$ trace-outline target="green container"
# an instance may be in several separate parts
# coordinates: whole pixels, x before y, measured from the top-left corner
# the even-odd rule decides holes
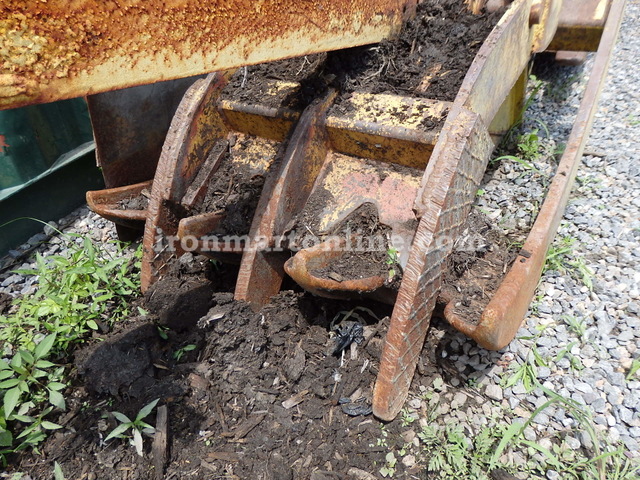
[[[24,184],[49,169],[63,155],[81,145],[92,140],[92,132],[85,100],[79,98],[47,104],[32,106],[10,110],[0,111],[0,193],[4,189]]]
[[[24,242],[31,236],[42,231],[42,224],[21,217],[33,217],[44,221],[57,220],[84,203],[86,191],[103,188],[103,181],[100,169],[96,166],[95,147],[87,108],[84,99],[73,99],[53,103],[26,107],[12,110],[0,111],[0,256]]]

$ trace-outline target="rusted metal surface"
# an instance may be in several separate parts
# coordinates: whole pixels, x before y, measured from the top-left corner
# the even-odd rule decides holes
[[[325,205],[315,220],[321,232],[331,232],[352,213],[365,204],[375,205],[381,223],[391,228],[393,241],[397,241],[401,263],[406,261],[417,221],[411,206],[419,187],[421,170],[391,171],[381,176],[382,162],[406,163],[423,165],[427,162],[439,130],[426,131],[423,122],[433,116],[438,118],[449,110],[450,103],[405,98],[393,95],[352,95],[347,115],[332,113],[324,119],[321,113],[328,110],[333,98],[332,93],[329,98],[307,111],[298,125],[283,159],[283,167],[273,191],[265,196],[269,202],[255,213],[261,221],[257,231],[250,234],[269,244],[287,234],[295,217],[315,195],[322,196]],[[396,294],[383,287],[385,279],[373,278],[363,281],[328,282],[311,275],[308,269],[309,262],[327,261],[341,252],[322,253],[322,248],[310,248],[299,251],[284,269],[295,281],[319,295],[344,298],[366,294],[379,300],[392,302]],[[270,254],[259,251],[248,251],[244,253],[235,298],[247,300],[257,307],[278,291],[280,281],[271,262],[261,270],[261,258]],[[370,140],[380,137],[380,144],[358,144],[357,138]],[[392,111],[403,111],[403,120],[393,115]],[[372,165],[364,159],[372,159],[380,162]]]
[[[331,91],[322,99],[309,106],[302,115],[287,147],[279,175],[272,177],[272,181],[265,185],[251,232],[251,237],[261,237],[269,245],[273,245],[276,240],[275,236],[283,232],[289,222],[302,207],[309,194],[327,153],[328,145],[326,132],[322,125],[327,111],[336,96],[335,92]],[[269,298],[278,293],[284,276],[284,263],[290,255],[277,246],[270,252],[253,245],[243,255],[235,291],[235,299],[246,301],[256,309],[268,302]]]
[[[231,72],[210,74],[207,78],[196,81],[186,93],[177,110],[172,122],[164,144],[154,179],[143,241],[143,258],[141,272],[142,291],[146,291],[150,284],[162,276],[170,260],[183,253],[179,243],[169,241],[177,233],[179,217],[179,203],[198,172],[200,167],[218,140],[227,135],[227,129],[216,107],[217,100],[222,90],[227,83]]]
[[[152,180],[149,180],[135,184],[96,191],[87,191],[86,198],[88,207],[93,211],[108,220],[112,221],[118,225],[142,231],[148,213],[147,209],[139,210],[126,209],[120,206],[120,202],[142,195],[150,193],[152,185]]]
[[[556,232],[564,212],[584,149],[597,107],[597,101],[605,79],[610,58],[617,37],[625,3],[625,0],[613,0],[610,13],[586,88],[565,150],[542,207],[522,249],[520,254],[483,313],[478,323],[473,324],[453,313],[453,302],[449,303],[445,311],[446,318],[459,330],[475,339],[484,348],[497,350],[502,348],[512,340],[521,324],[535,291],[545,262],[546,254]]]
[[[548,50],[555,51],[597,51],[612,0],[563,0],[563,5],[561,10],[557,29],[552,41],[548,46]]]
[[[87,100],[96,144],[96,156],[104,178],[106,188],[118,187],[152,179],[155,171],[169,126],[183,95],[197,78],[187,78],[87,96]]]
[[[415,1],[391,0],[315,0],[303,2],[288,0],[219,0],[211,3],[189,0],[134,0],[114,1],[92,0],[53,0],[43,1],[4,0],[0,7],[0,109],[94,94],[111,90],[200,74],[268,61],[378,42],[399,30],[404,16],[415,8]]]
[[[493,144],[486,127],[479,116],[455,103],[450,113],[425,174],[426,181],[421,194],[422,216],[413,243],[384,344],[378,375],[374,390],[373,405],[374,414],[384,420],[391,420],[398,414],[406,399],[440,288],[447,258],[452,249],[453,242],[463,227],[474,199],[476,191],[484,173]]]
[[[359,279],[347,279],[340,281],[324,278],[314,275],[312,271],[326,267],[333,261],[341,257],[347,249],[347,240],[342,238],[340,242],[328,241],[300,251],[286,262],[284,266],[286,273],[307,291],[320,296],[337,299],[349,299],[355,296],[367,296],[382,301],[393,301],[395,296],[383,291],[385,280],[384,276],[375,276]]]

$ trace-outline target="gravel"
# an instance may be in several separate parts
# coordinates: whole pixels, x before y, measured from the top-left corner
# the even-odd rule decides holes
[[[571,197],[554,244],[556,248],[571,245],[571,252],[565,259],[566,271],[545,271],[522,328],[513,342],[501,352],[480,351],[479,364],[489,364],[483,373],[489,380],[483,394],[490,400],[525,417],[549,398],[540,388],[529,393],[521,381],[507,388],[500,388],[526,360],[536,366],[536,377],[547,388],[582,405],[593,414],[595,427],[612,442],[621,441],[630,457],[640,457],[640,373],[626,379],[633,361],[640,359],[640,268],[640,152],[635,138],[640,129],[640,93],[637,86],[640,81],[640,39],[636,33],[640,10],[639,2],[627,2],[621,33]],[[583,67],[538,66],[533,72],[542,83],[528,112],[523,131],[537,130],[550,157],[532,162],[533,168],[508,160],[493,165],[488,171],[475,206],[486,213],[502,231],[516,241],[525,239],[557,164],[554,152],[568,137],[593,60],[592,55]],[[528,439],[538,435],[570,435],[570,448],[592,448],[592,440],[566,409],[552,405],[536,416],[532,424],[534,432],[524,432]],[[457,353],[466,340],[461,334],[452,333],[446,355],[454,364],[465,357]],[[584,275],[570,264],[589,267],[592,273]],[[497,375],[491,365],[509,365]],[[547,478],[556,478],[556,472],[548,471]],[[537,361],[533,354],[534,349],[544,363]]]
[[[439,389],[440,405],[438,411],[443,421],[467,421],[477,427],[487,424],[488,419],[510,412],[510,417],[528,419],[533,410],[547,401],[548,396],[540,387],[529,392],[521,382],[506,387],[506,381],[524,361],[536,365],[536,376],[545,388],[584,405],[593,415],[594,426],[614,442],[621,441],[630,457],[640,457],[640,373],[629,379],[625,378],[634,360],[640,359],[640,150],[635,139],[640,130],[640,36],[636,35],[640,16],[640,3],[631,0],[627,5],[618,42],[577,179],[554,245],[565,246],[568,238],[575,239],[568,260],[587,266],[592,272],[590,289],[576,269],[544,272],[537,293],[517,339],[499,353],[479,349],[475,343],[448,327],[445,353],[460,372],[471,369],[475,387],[462,384],[457,377]],[[582,67],[547,66],[534,71],[542,84],[527,115],[525,130],[537,129],[549,156],[533,163],[534,169],[506,159],[491,167],[486,176],[477,204],[505,233],[517,240],[526,236],[557,165],[555,152],[567,138],[582,95],[593,57]],[[43,230],[0,260],[0,292],[14,296],[32,291],[35,278],[11,273],[13,268],[31,268],[35,252],[50,256],[67,248],[54,229],[91,236],[109,249],[116,249],[109,241],[116,238],[114,226],[83,207]],[[523,433],[531,442],[543,437],[563,435],[569,448],[592,448],[592,439],[566,409],[553,405],[541,412]],[[407,403],[409,409],[424,411],[423,402]],[[549,469],[547,479],[560,478],[558,473]],[[532,353],[534,348],[544,362],[537,362]],[[405,462],[414,463],[416,458],[405,458]],[[571,327],[577,322],[583,330]]]

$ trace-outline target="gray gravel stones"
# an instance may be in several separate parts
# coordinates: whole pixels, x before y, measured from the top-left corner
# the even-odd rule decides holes
[[[636,87],[640,73],[640,40],[634,32],[640,17],[640,4],[627,3],[621,35],[575,186],[554,244],[558,248],[570,245],[564,271],[547,271],[543,276],[526,320],[514,341],[501,352],[475,351],[473,357],[469,352],[476,345],[457,332],[452,333],[447,358],[460,372],[472,370],[470,377],[478,379],[479,392],[493,405],[499,405],[504,416],[526,419],[550,398],[541,388],[530,389],[521,381],[505,388],[507,382],[526,362],[533,368],[536,380],[546,388],[574,401],[592,415],[596,430],[613,442],[622,442],[628,456],[640,457],[640,373],[627,379],[632,363],[640,361],[640,173],[640,154],[635,137],[640,131],[640,91]],[[512,238],[523,239],[532,223],[556,165],[552,158],[531,162],[534,168],[507,160],[487,171],[476,205]],[[566,141],[591,65],[591,58],[583,68],[554,67],[538,75],[543,85],[528,113],[524,128],[549,131],[548,150]],[[568,408],[550,404],[523,433],[528,440],[547,437],[563,438],[570,449],[593,448],[593,439]],[[488,418],[476,407],[475,417],[480,424]],[[450,390],[440,401],[451,401],[455,392]],[[556,471],[547,471],[547,478],[560,478]]]
[[[57,222],[51,222],[43,227],[43,232],[34,235],[24,244],[11,251],[4,257],[0,259],[0,293],[4,293],[14,296],[27,294],[33,290],[33,285],[37,279],[35,276],[24,276],[12,272],[17,269],[32,269],[35,265],[35,254],[38,253],[44,256],[57,255],[68,249],[71,242],[81,243],[83,238],[60,237],[55,229],[60,229],[65,233],[72,233],[84,235],[99,243],[101,248],[111,253],[117,253],[115,241],[117,237],[113,224],[89,210],[85,205],[75,210]]]

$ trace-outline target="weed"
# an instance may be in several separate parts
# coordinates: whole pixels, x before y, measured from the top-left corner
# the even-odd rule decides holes
[[[407,408],[403,408],[401,411],[401,424],[403,427],[407,427],[417,420],[418,419],[415,413],[410,410]]]
[[[196,345],[192,344],[188,344],[176,350],[173,354],[174,359],[178,362],[179,362],[186,352],[192,351],[196,349]]]
[[[151,412],[155,407],[160,399],[156,399],[143,407],[138,413],[134,420],[129,419],[126,415],[116,411],[112,412],[113,416],[121,423],[105,438],[105,442],[113,438],[128,438],[131,445],[135,447],[136,451],[139,456],[143,456],[143,443],[142,434],[154,434],[155,428],[143,421]],[[132,438],[124,434],[131,429]]]
[[[592,282],[593,272],[586,264],[582,257],[576,257],[572,258],[575,242],[575,238],[569,236],[565,236],[560,239],[555,241],[548,249],[543,270],[543,274],[549,271],[557,271],[561,273],[569,273],[569,275],[586,286],[591,291],[593,287]]]
[[[54,463],[54,480],[65,480],[65,477],[63,472],[62,469],[57,461],[55,462]]]
[[[158,334],[163,340],[169,340],[168,333],[170,329],[170,328],[166,326],[162,325],[157,325],[156,327]]]
[[[555,362],[559,362],[561,360],[566,357],[569,361],[569,365],[572,370],[580,371],[584,369],[582,362],[579,357],[572,355],[571,351],[577,342],[571,342],[560,350],[557,354],[555,358]]]
[[[398,250],[392,247],[387,248],[385,263],[389,267],[388,274],[388,282],[394,281],[393,280],[396,275],[396,271],[394,267],[398,265]]]
[[[570,331],[577,335],[579,339],[583,339],[586,332],[587,326],[584,318],[582,319],[577,319],[576,317],[569,315],[564,315],[560,317],[568,326],[569,331]]]
[[[627,118],[628,121],[630,126],[634,127],[640,125],[640,117],[639,117],[635,115],[629,115]]]
[[[456,424],[450,424],[443,426],[436,424],[426,425],[417,435],[428,459],[427,470],[435,477],[446,479],[456,479],[460,478],[480,480],[487,480],[489,471],[497,466],[490,463],[507,426],[495,424],[481,428],[475,435],[467,435],[462,427]]]
[[[56,255],[45,258],[37,253],[35,268],[15,271],[24,275],[36,275],[38,279],[36,292],[17,301],[17,313],[8,317],[0,317],[0,322],[4,327],[0,333],[0,343],[23,348],[31,348],[39,336],[46,332],[57,333],[57,340],[53,350],[55,354],[66,351],[70,345],[83,341],[89,332],[98,329],[98,322],[111,324],[129,315],[128,301],[139,291],[139,282],[131,279],[129,260],[123,255],[116,255],[112,258],[98,251],[89,238],[84,238],[81,246],[71,243],[69,255]]]
[[[513,155],[504,155],[493,159],[495,160],[491,161],[497,163],[503,160],[510,160],[515,162],[523,166],[526,170],[530,170],[534,171],[539,174],[543,173],[529,162],[523,159]]]
[[[129,315],[128,302],[139,290],[138,281],[130,279],[132,266],[121,250],[113,257],[108,257],[87,238],[69,234],[67,254],[45,258],[37,254],[34,269],[16,271],[22,274],[37,276],[36,291],[14,301],[13,313],[0,317],[0,400],[0,462],[4,463],[6,454],[36,447],[46,438],[47,431],[62,428],[47,419],[51,411],[65,409],[64,388],[65,368],[50,361],[69,354],[72,347],[85,339],[88,333],[99,328],[99,323],[109,324]]]
[[[532,391],[539,384],[537,369],[539,367],[547,366],[546,362],[534,346],[529,352],[525,361],[521,364],[517,366],[511,376],[503,380],[503,388],[509,388],[521,381],[527,393]]]
[[[369,447],[387,447],[388,445],[388,433],[384,425],[381,425],[380,428],[381,430],[380,435],[381,436],[376,439],[376,443],[374,444],[370,444]]]
[[[626,376],[626,381],[630,381],[639,370],[640,372],[640,359],[634,359]]]
[[[45,360],[56,340],[56,334],[45,336],[32,351],[20,350],[14,354],[10,362],[0,358],[0,393],[3,402],[0,408],[0,461],[4,464],[6,454],[38,445],[46,436],[45,431],[61,428],[60,426],[44,418],[56,407],[64,410],[65,403],[61,390],[67,387],[62,381],[63,368]],[[44,407],[47,403],[51,406]]]
[[[538,129],[533,129],[532,131],[521,134],[518,139],[517,144],[517,149],[522,159],[526,161],[536,161],[542,156],[542,150],[538,133]]]
[[[397,462],[397,460],[393,452],[388,452],[385,458],[385,465],[379,470],[381,475],[386,478],[387,477],[391,478],[394,476]]]

